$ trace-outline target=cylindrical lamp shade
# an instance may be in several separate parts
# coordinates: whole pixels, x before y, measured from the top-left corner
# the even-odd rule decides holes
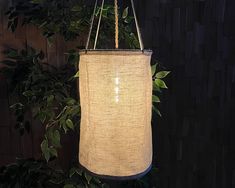
[[[152,133],[151,129],[152,89],[152,80],[150,63],[152,51],[128,50],[92,50],[94,51],[80,52],[79,73],[79,84],[81,108],[80,142],[79,145],[79,161],[82,167],[83,167],[95,175],[105,177],[125,179],[136,178],[145,174],[150,168],[152,161]]]

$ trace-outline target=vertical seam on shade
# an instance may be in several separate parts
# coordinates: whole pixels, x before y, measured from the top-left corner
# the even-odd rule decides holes
[[[89,129],[90,127],[90,116],[89,118],[90,114],[90,97],[89,82],[88,63],[89,62],[85,62],[86,70],[86,81],[87,95],[88,101],[86,101],[87,103],[86,105],[88,106],[87,111],[87,118],[88,116],[87,120],[87,124],[86,127],[87,125],[86,129]],[[90,165],[90,152],[92,150],[89,150],[89,152],[87,154],[87,160],[89,167]],[[92,144],[91,145],[92,147]]]
[[[149,100],[149,88],[146,86],[148,85],[148,81],[147,84],[145,83],[144,82],[145,88],[145,101],[146,99],[145,108],[145,121],[146,123],[144,129],[144,137],[148,138],[147,134],[147,130],[148,130],[147,126],[149,126],[148,118],[148,114]],[[145,65],[145,73],[144,72],[145,76],[144,74],[145,78],[145,82],[147,77],[147,82],[148,80],[149,82],[149,67]],[[143,143],[146,142],[146,139],[143,139],[142,146],[144,151],[145,144]],[[144,61],[145,64],[147,63],[145,59],[145,63]],[[145,159],[145,156],[144,157]]]

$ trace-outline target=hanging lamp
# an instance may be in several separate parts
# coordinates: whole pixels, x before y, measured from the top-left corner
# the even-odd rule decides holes
[[[102,2],[96,35],[93,49],[88,49],[90,39],[94,20],[95,11],[97,7],[97,0],[96,0],[87,42],[85,50],[80,51],[79,74],[79,85],[81,108],[80,140],[79,145],[79,161],[80,165],[94,175],[99,177],[119,179],[131,179],[138,178],[146,174],[150,170],[152,161],[152,133],[151,129],[152,95],[152,80],[150,63],[151,59],[152,51],[144,49],[135,11],[134,2],[131,0],[140,46],[140,50],[118,50],[118,9],[117,0],[115,0],[115,31],[115,45],[116,49],[104,50],[95,50],[99,32],[104,0]]]

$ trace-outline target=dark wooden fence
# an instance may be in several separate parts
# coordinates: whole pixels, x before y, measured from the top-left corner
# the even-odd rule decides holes
[[[235,131],[235,37],[235,0],[203,0],[197,1],[171,0],[148,0],[146,1],[139,1],[138,13],[139,12],[144,33],[146,46],[154,49],[155,55],[163,65],[173,71],[168,81],[170,89],[164,97],[164,101],[161,105],[162,113],[164,114],[163,118],[153,122],[154,136],[154,152],[155,160],[160,169],[160,181],[159,183],[161,188],[199,188],[203,187],[218,188],[228,188],[235,187]]]
[[[154,165],[159,166],[159,188],[235,188],[235,58],[235,0],[137,0],[136,4],[144,38],[145,46],[154,50],[154,58],[158,59],[165,68],[172,71],[167,81],[170,89],[162,96],[163,101],[160,106],[163,115],[161,119],[154,115],[153,121]],[[9,100],[6,83],[2,79],[0,87],[0,165],[14,161],[16,157],[36,157],[40,155],[39,145],[43,131],[36,123],[33,128],[33,133],[27,136],[20,137],[13,127],[14,118],[9,112]],[[25,42],[35,47],[43,49],[47,54],[49,63],[58,63],[67,47],[58,37],[55,46],[49,47],[39,34],[38,30],[32,27],[21,28],[14,34],[9,33],[6,28],[6,22],[1,11],[0,17],[0,47],[1,51],[5,46],[16,47],[22,47]],[[68,157],[76,158],[76,145],[65,147],[60,162],[65,166],[69,164]],[[73,135],[73,142],[69,136],[64,141],[65,146],[72,143],[77,139]],[[9,1],[0,0],[1,3]]]

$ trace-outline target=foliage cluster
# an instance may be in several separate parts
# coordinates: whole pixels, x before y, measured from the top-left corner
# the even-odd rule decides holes
[[[63,0],[26,0],[28,1],[21,2],[10,8],[6,13],[8,17],[8,28],[14,32],[19,24],[23,25],[30,24],[34,25],[40,28],[42,31],[43,36],[47,38],[49,42],[53,42],[53,37],[57,34],[63,36],[66,41],[73,40],[77,39],[77,37],[86,37],[90,26],[90,18],[93,11],[93,5],[89,6],[85,1]],[[102,21],[100,29],[101,30],[98,42],[97,47],[108,48],[114,46],[114,41],[110,42],[114,35],[114,25],[115,21],[114,12],[114,6],[105,3],[102,15]],[[132,25],[133,17],[129,15],[127,7],[122,13],[120,9],[119,23],[120,33],[120,44],[123,44],[123,47],[135,48],[138,47],[138,41],[130,26]],[[97,23],[101,7],[97,7],[95,15],[95,23]],[[91,38],[94,39],[95,29],[93,29],[92,36]]]
[[[113,188],[108,184],[103,182],[97,178],[91,176],[81,169],[75,165],[69,170],[65,171],[58,169],[53,168],[48,165],[45,161],[30,159],[18,159],[16,163],[1,167],[0,170],[0,188]],[[158,169],[153,168],[149,174],[149,175],[137,180],[127,181],[120,182],[120,188],[148,188],[152,186],[158,188]]]
[[[91,176],[75,166],[68,171],[63,171],[59,169],[55,169],[48,166],[48,164],[44,161],[35,160],[31,159],[24,160],[19,158],[16,163],[6,166],[0,168],[0,187],[3,188],[62,188],[108,188],[107,184],[103,183],[97,178]]]
[[[74,76],[75,68],[73,65],[69,64],[59,69],[53,66],[43,62],[44,56],[42,51],[38,52],[28,46],[28,49],[19,51],[12,49],[7,49],[6,54],[7,59],[1,62],[5,67],[1,71],[9,78],[11,92],[13,97],[17,97],[17,102],[11,105],[11,109],[13,110],[16,117],[16,127],[22,135],[25,130],[30,131],[30,122],[26,115],[31,113],[34,119],[39,121],[45,126],[46,132],[44,139],[41,145],[42,151],[47,161],[52,157],[57,155],[57,149],[61,147],[60,142],[61,133],[67,133],[68,130],[74,130],[79,123],[80,117],[80,106],[76,96],[76,85]]]

